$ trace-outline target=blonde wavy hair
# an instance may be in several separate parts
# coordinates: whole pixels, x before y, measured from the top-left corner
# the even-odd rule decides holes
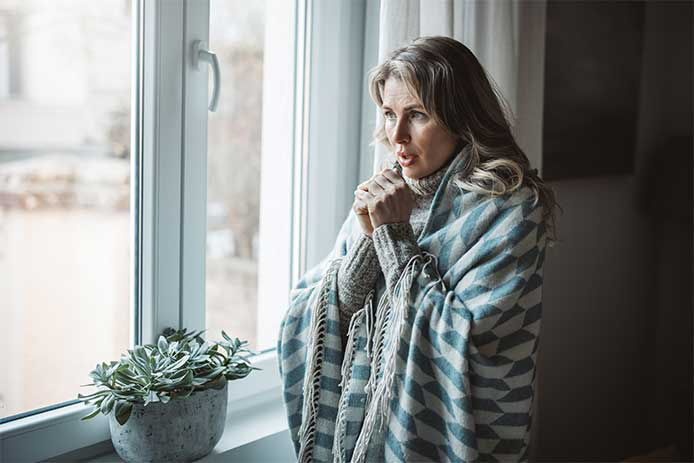
[[[537,169],[530,169],[530,161],[514,140],[507,114],[511,117],[511,111],[507,102],[474,55],[465,45],[451,38],[439,36],[417,38],[408,45],[393,51],[387,59],[369,72],[369,94],[380,109],[383,103],[382,97],[386,80],[391,77],[403,82],[413,97],[422,105],[437,124],[458,140],[456,154],[467,145],[471,146],[463,168],[453,181],[459,188],[493,196],[498,196],[513,192],[525,185],[529,186],[535,195],[534,207],[539,201],[543,207],[543,220],[548,231],[547,243],[551,248],[557,239],[554,208],[559,206],[554,193],[537,174]],[[391,150],[393,149],[386,136],[384,120],[381,116],[373,135],[372,145],[382,143]]]

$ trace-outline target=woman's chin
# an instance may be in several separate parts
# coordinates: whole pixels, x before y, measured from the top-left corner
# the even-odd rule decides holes
[[[411,179],[418,179],[422,177],[420,170],[421,172],[421,170],[414,166],[408,166],[402,168],[402,174],[407,177]]]

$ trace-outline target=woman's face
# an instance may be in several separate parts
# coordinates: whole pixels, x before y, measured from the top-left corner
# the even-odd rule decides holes
[[[381,108],[385,121],[385,129],[388,140],[394,148],[394,153],[402,168],[402,173],[408,177],[416,179],[427,176],[435,172],[445,164],[454,153],[457,140],[437,124],[417,101],[414,97],[409,94],[406,86],[401,80],[391,77],[386,80],[383,93],[383,104]]]

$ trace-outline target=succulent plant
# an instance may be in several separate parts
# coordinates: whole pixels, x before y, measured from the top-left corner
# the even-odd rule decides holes
[[[167,328],[159,338],[157,343],[138,346],[122,355],[120,360],[98,365],[88,375],[95,382],[81,386],[97,386],[98,391],[87,395],[78,394],[78,400],[94,406],[93,411],[81,419],[90,419],[101,413],[105,415],[113,414],[120,425],[127,423],[133,404],[159,402],[166,403],[176,397],[187,397],[196,392],[212,388],[222,389],[227,381],[244,378],[253,370],[260,370],[252,366],[242,353],[253,354],[245,347],[248,341],[233,340],[222,330],[223,341],[209,343],[199,336],[206,330],[188,333],[186,329],[178,330]]]

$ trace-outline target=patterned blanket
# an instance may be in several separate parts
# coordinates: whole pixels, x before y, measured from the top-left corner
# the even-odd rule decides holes
[[[461,161],[457,159],[451,164],[433,200],[429,216],[418,242],[422,253],[410,260],[392,294],[376,287],[350,322],[348,343],[343,352],[339,326],[337,273],[341,260],[361,232],[353,212],[343,224],[331,254],[302,277],[290,296],[290,305],[280,327],[278,354],[291,438],[299,461],[333,462],[490,461],[527,461],[535,383],[535,365],[541,319],[542,273],[546,241],[541,209],[527,187],[495,198],[459,189],[450,179]]]

